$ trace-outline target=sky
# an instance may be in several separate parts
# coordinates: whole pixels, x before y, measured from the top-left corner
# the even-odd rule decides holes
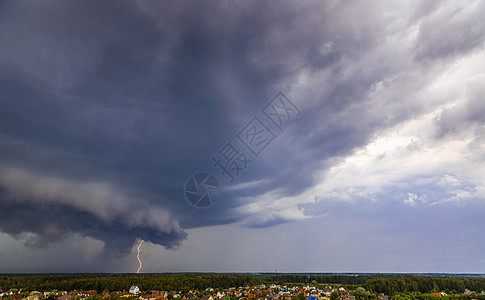
[[[0,273],[87,272],[136,272],[139,266],[136,256],[140,241],[141,272],[414,272],[485,273],[485,171],[485,1],[216,1],[0,1]]]

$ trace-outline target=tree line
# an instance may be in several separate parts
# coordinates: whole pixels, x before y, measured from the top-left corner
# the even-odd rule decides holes
[[[383,293],[387,295],[393,295],[397,293],[406,293],[417,292],[421,293],[444,292],[451,294],[461,294],[467,289],[474,291],[485,291],[485,277],[448,277],[408,276],[405,277],[393,277],[381,278],[379,277],[370,279],[362,284],[365,289],[379,293]]]
[[[354,288],[361,286],[371,293],[383,293],[390,296],[400,293],[409,293],[416,292],[420,293],[445,292],[452,294],[462,293],[467,289],[474,291],[480,291],[485,290],[485,277],[460,277],[405,275],[392,275],[388,274],[372,275],[314,275],[292,274],[231,274],[182,273],[180,274],[36,274],[14,275],[0,275],[0,288],[5,291],[14,288],[22,288],[30,291],[69,290],[95,290],[99,292],[126,291],[133,285],[137,285],[143,291],[158,290],[186,292],[190,290],[203,290],[208,287],[219,288],[246,286],[253,286],[259,284],[303,284],[313,282],[321,286],[329,284],[348,286]]]

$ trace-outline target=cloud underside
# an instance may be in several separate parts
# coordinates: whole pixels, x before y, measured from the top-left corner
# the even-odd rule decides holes
[[[104,242],[106,250],[122,253],[130,252],[135,239],[141,239],[170,248],[176,248],[187,235],[166,209],[156,207],[148,203],[142,198],[123,191],[123,188],[99,182],[88,183],[72,181],[43,174],[41,175],[14,168],[0,170],[1,193],[3,201],[0,206],[3,211],[9,211],[0,222],[3,231],[18,237],[22,239],[24,233],[34,233],[26,242],[31,246],[44,246],[62,239],[73,233],[95,238]]]

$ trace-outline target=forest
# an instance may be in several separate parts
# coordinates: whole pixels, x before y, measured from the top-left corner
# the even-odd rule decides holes
[[[354,288],[360,286],[372,293],[377,294],[396,295],[410,293],[420,293],[445,292],[449,294],[461,294],[467,289],[473,291],[485,291],[485,277],[473,277],[406,275],[379,274],[375,275],[321,275],[287,274],[262,274],[182,273],[178,274],[171,273],[167,274],[44,274],[0,275],[0,289],[5,291],[14,288],[21,288],[28,291],[71,290],[95,290],[99,292],[126,291],[133,285],[137,285],[143,291],[156,290],[188,292],[190,290],[204,290],[208,287],[224,289],[230,287],[251,286],[263,283],[268,284],[274,283],[279,284],[296,284],[315,283],[319,286],[330,285],[339,285]]]

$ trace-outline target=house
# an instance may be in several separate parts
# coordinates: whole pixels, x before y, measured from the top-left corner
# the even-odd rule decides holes
[[[71,298],[72,298],[70,294],[64,294],[57,298],[57,300],[71,300]]]
[[[204,300],[214,300],[214,298],[210,295],[204,295],[199,299]]]
[[[42,297],[48,297],[52,295],[54,296],[58,295],[57,291],[53,290],[54,291],[46,291],[42,294],[45,295]]]
[[[16,294],[20,291],[16,288],[11,288],[9,292],[10,292],[10,295]]]
[[[389,300],[389,297],[383,294],[380,295],[379,294],[377,300]]]
[[[183,299],[186,300],[194,300],[199,298],[194,294],[192,293],[187,293],[189,294],[184,295]]]
[[[130,293],[134,295],[136,295],[140,294],[140,290],[138,286],[131,286],[129,290],[129,294]]]

